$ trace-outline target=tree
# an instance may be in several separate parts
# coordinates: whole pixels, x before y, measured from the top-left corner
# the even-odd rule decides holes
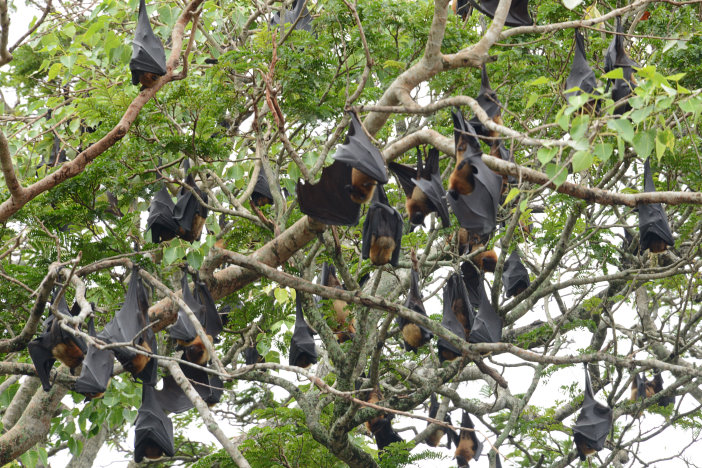
[[[700,74],[702,1],[567,2],[549,0],[528,6],[535,25],[503,28],[510,2],[502,1],[492,20],[474,10],[465,20],[453,14],[448,1],[307,1],[312,29],[270,26],[271,16],[292,2],[150,2],[151,25],[167,48],[167,74],[142,92],[127,81],[138,2],[48,2],[28,30],[10,47],[11,6],[0,0],[3,107],[0,155],[3,177],[0,187],[0,315],[6,327],[0,342],[3,410],[0,461],[44,465],[70,450],[72,466],[90,466],[106,440],[120,452],[138,409],[142,387],[119,367],[104,398],[86,403],[72,390],[76,379],[65,366],[53,369],[54,388],[44,392],[25,348],[39,331],[54,287],[81,306],[76,323],[93,316],[100,331],[120,307],[133,266],[138,264],[150,294],[149,318],[158,337],[160,375],[173,374],[197,408],[174,419],[177,440],[175,460],[194,466],[400,466],[450,453],[422,448],[429,396],[439,396],[438,423],[449,410],[457,428],[461,409],[473,415],[493,467],[497,451],[506,466],[567,466],[577,458],[570,430],[581,405],[584,386],[579,363],[587,363],[597,400],[613,406],[614,426],[603,449],[590,460],[600,466],[637,466],[657,460],[689,460],[700,427],[699,312],[700,178]],[[484,247],[459,255],[456,216],[447,229],[432,215],[425,229],[404,232],[399,266],[376,267],[361,258],[361,225],[329,227],[302,214],[295,196],[297,179],[315,182],[345,136],[349,110],[357,111],[386,162],[415,163],[415,146],[437,147],[444,183],[454,166],[453,105],[500,137],[516,162],[485,155],[481,159],[494,172],[513,179],[497,214],[500,225]],[[165,331],[183,306],[179,282],[183,260],[204,279],[218,305],[233,308],[208,370],[225,381],[225,397],[211,411],[182,376],[177,350]],[[500,343],[469,343],[441,326],[441,288],[451,273],[493,246],[500,253],[487,295],[504,325]],[[178,238],[157,245],[144,229],[149,202],[164,185],[174,196],[184,185],[186,159],[209,212],[203,234],[192,243]],[[606,81],[625,78],[620,67],[604,75],[603,61],[620,15],[629,55],[638,63],[629,111],[618,116]],[[636,207],[663,202],[676,244],[658,254],[640,250]],[[319,362],[309,370],[286,365],[297,296],[302,297],[305,318],[318,334]],[[600,81],[593,93],[564,98],[576,26],[586,38],[587,59]],[[439,363],[435,339],[415,353],[404,351],[396,317],[422,326],[463,352],[457,360]],[[406,444],[391,445],[380,461],[364,423],[385,413],[398,414],[395,424]],[[509,300],[502,295],[504,262],[517,247],[529,272],[530,286]],[[483,63],[502,106],[502,123],[491,121],[476,100]],[[629,402],[628,389],[637,374],[663,372],[663,392]],[[344,301],[356,326],[354,338],[339,344],[332,301]],[[413,265],[417,265],[428,318],[404,306]],[[260,174],[266,174],[274,203],[260,208],[248,203]],[[325,261],[333,264],[346,289],[321,286],[314,281]],[[190,440],[191,429],[203,421],[221,445],[216,448]],[[645,448],[669,440],[671,432],[685,443],[679,452],[659,454]],[[658,192],[642,192],[642,166],[650,156]],[[385,187],[390,203],[403,213],[404,194],[393,178]],[[254,342],[266,362],[245,367],[243,351]],[[376,404],[366,402],[376,385],[383,395]],[[674,406],[661,407],[662,398],[678,396]],[[546,390],[550,403],[534,403]]]

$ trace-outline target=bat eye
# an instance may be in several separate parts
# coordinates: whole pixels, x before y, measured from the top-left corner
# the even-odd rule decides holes
[[[478,174],[478,168],[475,166],[471,166],[471,167],[473,174]]]

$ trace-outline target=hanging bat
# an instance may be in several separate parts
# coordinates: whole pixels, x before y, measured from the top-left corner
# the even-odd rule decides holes
[[[208,209],[204,207],[190,190],[185,187],[181,187],[179,191],[173,212],[173,216],[179,227],[178,236],[189,242],[199,239],[207,217]],[[197,187],[193,175],[188,173],[190,166],[189,160],[186,160],[183,166],[184,170],[187,175],[183,184],[195,191],[202,200],[207,204],[208,196]]]
[[[86,396],[86,401],[102,398],[110,382],[113,370],[114,362],[114,353],[108,349],[99,349],[92,345],[88,345],[88,349],[82,366],[80,375],[74,386],[74,390]],[[90,336],[95,337],[96,335],[94,324],[94,320],[91,316],[88,326],[88,332]]]
[[[401,245],[403,226],[402,215],[390,205],[382,185],[375,192],[363,226],[362,249],[362,259],[370,258],[372,263],[379,266],[389,263],[393,266],[397,266]]]
[[[169,329],[169,334],[171,338],[175,340],[179,348],[184,351],[183,356],[185,360],[201,365],[205,365],[209,361],[210,357],[206,347],[197,333],[195,326],[190,319],[184,310],[181,308],[178,313],[176,322]],[[201,325],[205,325],[205,307],[195,299],[188,285],[187,269],[184,269],[181,281],[181,286],[183,299],[200,323]],[[210,341],[214,341],[212,336],[208,334]]]
[[[153,87],[160,77],[166,74],[166,63],[165,52],[162,43],[155,35],[150,25],[148,13],[146,9],[145,0],[140,0],[138,19],[134,39],[132,43],[133,49],[132,55],[129,66],[132,74],[132,85],[140,83],[143,89]]]
[[[397,315],[396,321],[397,325],[401,328],[403,337],[405,350],[417,353],[418,349],[432,339],[433,335],[430,331],[423,327],[415,324]],[[419,283],[419,273],[413,268],[410,272],[410,288],[404,306],[422,315],[427,316],[423,303]]]
[[[134,425],[135,429],[135,442],[134,457],[137,464],[145,458],[155,460],[164,456],[171,457],[175,454],[172,422],[161,407],[153,386],[144,384],[142,388],[142,402]]]
[[[480,288],[482,287],[483,277],[481,271],[471,262],[467,261],[462,263],[461,267],[462,277],[468,293],[469,301],[474,310],[478,308],[480,304]]]
[[[474,319],[472,328],[467,340],[471,343],[496,343],[500,341],[502,336],[503,321],[495,311],[486,293],[484,283],[482,280],[478,289],[480,301],[479,307]]]
[[[456,290],[454,277],[458,275],[452,275],[444,288],[443,297],[443,311],[442,326],[464,340],[466,339],[465,329],[457,316],[453,306],[454,292]],[[451,361],[462,355],[462,351],[449,342],[440,337],[437,344],[439,358],[441,362],[447,360]],[[466,320],[472,327],[472,322],[470,316]],[[464,305],[470,307],[468,303]]]
[[[445,433],[448,439],[447,446],[450,450],[452,441],[457,447],[459,442],[459,437],[453,429],[438,426],[426,437],[426,443],[433,448],[438,446]],[[435,419],[439,409],[439,404],[435,394],[432,392],[430,399],[429,417]],[[450,417],[447,413],[444,418],[444,421],[450,425],[452,424]],[[428,423],[429,426],[432,423]]]
[[[301,212],[325,224],[332,225],[344,225],[355,226],[358,222],[360,215],[360,205],[351,200],[346,190],[339,189],[351,185],[352,167],[345,163],[340,161],[335,161],[332,165],[323,169],[321,177],[316,185],[299,180],[296,187],[297,196]]]
[[[525,26],[533,25],[533,19],[529,16],[528,5],[528,0],[513,0],[510,6],[504,25],[512,27]],[[472,5],[479,11],[490,18],[494,18],[495,12],[499,4],[499,0],[469,0]]]
[[[478,460],[482,451],[482,444],[479,440],[474,430],[461,430],[455,453],[455,457],[459,468],[467,467],[470,460]],[[474,429],[474,424],[471,419],[469,413],[463,410],[461,426],[467,428]]]
[[[193,276],[195,289],[195,299],[204,309],[203,320],[202,324],[206,332],[207,336],[211,337],[213,343],[220,343],[219,335],[225,327],[220,313],[225,310],[229,311],[231,308],[227,306],[223,307],[221,311],[217,310],[215,302],[206,283],[202,280],[197,272]]]
[[[344,143],[338,147],[333,157],[337,161],[345,163],[351,167],[351,183],[345,187],[352,201],[358,204],[366,203],[371,199],[377,183],[384,184],[389,182],[384,160],[380,152],[372,143],[366,134],[355,112],[349,111],[351,119]]]
[[[258,178],[253,190],[251,197],[251,202],[253,206],[262,207],[273,203],[273,196],[268,183],[268,180],[262,168],[259,172]]]
[[[417,169],[393,162],[389,164],[389,168],[393,172],[406,195],[406,209],[409,219],[413,226],[424,224],[425,217],[432,212],[437,212],[444,228],[450,225],[448,210],[445,199],[445,194],[439,170],[439,152],[434,148],[429,149],[425,165],[422,164],[422,152],[417,146]]]
[[[667,247],[675,244],[670,229],[665,211],[660,203],[653,203],[651,204],[638,204],[639,219],[640,251],[649,250],[654,253],[659,253],[665,251]],[[650,167],[650,161],[648,157],[644,163],[644,192],[656,192]]]
[[[634,401],[638,398],[649,398],[662,391],[663,389],[663,381],[661,373],[658,372],[654,374],[654,379],[650,381],[646,379],[644,375],[640,376],[636,374],[631,386],[631,401]],[[658,405],[662,407],[668,406],[675,403],[675,396],[670,397],[659,398]]]
[[[57,360],[69,367],[73,375],[76,368],[80,366],[88,349],[83,339],[72,334],[61,328],[60,322],[52,312],[43,323],[44,327],[43,331],[39,336],[28,343],[28,350],[38,376],[42,384],[43,389],[48,392],[51,388],[50,373],[53,365]],[[75,316],[79,314],[80,310],[76,303],[69,312],[65,299],[62,295],[56,306],[58,313],[67,316]]]
[[[482,248],[489,240],[489,234],[481,236],[471,233],[466,228],[459,228],[457,236],[458,242],[458,246],[459,256],[468,252],[472,253]],[[480,271],[485,272],[494,272],[498,258],[493,249],[485,250],[471,257],[471,261],[477,266]]]
[[[404,441],[401,437],[392,427],[391,423],[393,415],[385,413],[381,413],[369,421],[365,423],[368,431],[374,436],[379,453],[379,458],[382,458],[382,453],[385,448],[392,443]],[[370,392],[366,401],[377,404],[382,398],[379,388],[377,387]]]
[[[353,339],[355,332],[355,319],[348,320],[349,312],[347,308],[347,302],[335,298],[332,302],[332,309],[334,313],[334,327],[332,327],[336,338],[340,343]],[[334,265],[324,262],[320,280],[322,285],[343,290],[345,289],[337,277]]]
[[[595,89],[597,85],[596,78],[594,72],[588,63],[585,52],[584,39],[578,28],[574,29],[574,55],[570,73],[565,83],[565,91],[578,88],[574,91],[564,93],[567,99],[570,96],[576,96],[582,93],[592,93]]]
[[[139,267],[134,264],[124,303],[120,310],[116,312],[114,317],[97,336],[107,343],[115,343],[134,342],[138,345],[155,354],[158,353],[156,339],[153,330],[149,325],[148,314],[149,303],[139,273]],[[115,357],[134,377],[140,379],[146,384],[155,385],[157,374],[157,364],[156,360],[125,347],[114,348]]]
[[[465,120],[459,108],[457,108],[452,111],[452,117],[454,124],[454,136],[456,163],[455,167],[449,178],[449,187],[448,194],[454,199],[461,195],[467,195],[472,193],[475,188],[475,171],[471,164],[470,157],[476,158],[482,157],[482,150],[476,137],[477,132],[470,123]]]
[[[586,457],[602,449],[606,438],[611,430],[613,421],[612,413],[612,409],[595,401],[586,364],[585,367],[585,391],[584,398],[580,413],[573,428],[574,440],[579,457],[584,461]]]
[[[521,293],[530,285],[530,281],[528,271],[521,261],[519,254],[518,249],[515,249],[504,264],[503,277],[503,285],[506,297],[512,297]]]
[[[444,307],[450,307],[454,315],[463,328],[465,337],[469,336],[473,325],[475,314],[472,308],[466,288],[460,274],[453,273],[449,278],[443,290],[443,295]]]
[[[461,17],[462,21],[466,21],[471,12],[472,8],[468,0],[452,0],[452,9],[455,14]]]
[[[622,24],[619,15],[616,20],[616,34],[610,43],[605,54],[605,58],[604,71],[607,73],[617,68],[622,68],[623,74],[623,79],[610,80],[607,87],[612,86],[612,98],[616,103],[632,94],[637,82],[633,78],[633,67],[639,67],[639,64],[631,59],[625,49]],[[628,102],[615,107],[614,114],[622,114],[632,109]]]
[[[291,342],[289,354],[289,365],[307,368],[317,362],[317,354],[311,328],[306,322],[303,315],[301,293],[297,291],[296,298],[296,317],[295,326]]]
[[[504,124],[501,115],[501,103],[498,98],[496,92],[491,88],[485,64],[482,65],[481,72],[481,86],[476,100],[487,115],[493,122],[499,125]],[[499,136],[499,132],[488,129],[475,115],[469,122],[477,135],[491,147],[491,155],[497,156],[499,144],[501,143]]]
[[[159,243],[170,240],[177,236],[179,230],[179,226],[173,215],[175,205],[166,187],[164,185],[156,194],[149,205],[146,231],[151,230],[151,235],[153,243]]]
[[[276,12],[272,17],[270,23],[272,25],[294,24],[296,20],[297,22],[294,29],[299,30],[311,31],[310,25],[312,18],[306,6],[306,0],[294,0],[290,10],[286,10],[283,12]],[[281,18],[281,13],[282,15],[282,21]]]

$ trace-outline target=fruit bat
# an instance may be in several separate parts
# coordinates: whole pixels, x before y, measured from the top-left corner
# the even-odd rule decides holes
[[[366,422],[366,428],[375,438],[380,458],[382,459],[384,448],[392,443],[404,441],[392,427],[391,422],[393,418],[392,414],[383,413]],[[366,401],[372,403],[376,403],[382,399],[379,388],[375,388],[370,392]]]
[[[37,170],[45,165],[51,168],[56,167],[61,164],[68,161],[65,150],[61,149],[61,141],[55,133],[54,138],[52,146],[50,152],[48,162],[47,162],[42,155],[42,159],[35,169]]]
[[[452,441],[457,447],[459,442],[459,437],[454,430],[450,429],[451,428],[437,426],[434,431],[427,436],[426,443],[433,448],[438,446],[444,434],[446,434],[448,439],[447,446],[450,449]],[[435,394],[433,392],[430,398],[429,417],[435,419],[440,406]],[[444,421],[450,425],[452,424],[450,417],[447,413],[444,418]],[[428,423],[429,426],[432,423]]]
[[[479,287],[480,302],[468,340],[471,343],[496,343],[500,341],[502,337],[503,320],[496,313],[485,291],[484,283],[482,281]]]
[[[312,19],[306,6],[307,0],[294,0],[290,10],[286,10],[282,12],[276,12],[271,19],[270,25],[275,25],[294,24],[299,16],[299,20],[294,28],[310,32],[311,28],[310,24]],[[281,13],[282,15],[282,22],[281,19]]]
[[[469,466],[468,464],[471,459],[478,460],[482,451],[483,445],[478,438],[474,430],[470,431],[466,430],[461,430],[457,447],[455,452],[455,456],[459,468]],[[469,413],[463,410],[461,426],[467,428],[474,429],[474,424],[471,419]]]
[[[325,224],[332,225],[342,225],[355,226],[358,222],[360,215],[360,205],[352,201],[344,187],[350,186],[352,182],[352,167],[343,162],[338,161],[323,169],[318,183],[314,184],[305,183],[303,180],[299,180],[296,187],[297,196],[301,212]]]
[[[459,274],[455,273],[449,277],[443,292],[444,306],[448,303],[457,319],[462,326],[466,337],[469,335],[474,323],[475,314],[471,305],[467,290],[463,281]]]
[[[185,360],[201,365],[205,365],[209,360],[210,356],[201,339],[198,335],[195,326],[184,310],[180,308],[178,313],[176,322],[169,328],[169,334],[171,338],[175,340],[178,345],[184,352],[183,356]],[[203,327],[206,322],[206,313],[205,308],[193,295],[189,287],[188,282],[187,271],[184,269],[181,281],[181,287],[183,299]],[[214,338],[205,330],[212,342]]]
[[[296,298],[296,317],[295,326],[291,342],[289,354],[289,365],[306,368],[317,362],[317,354],[311,328],[309,327],[304,318],[302,308],[302,302],[301,293],[297,291]]]
[[[381,185],[375,192],[363,226],[362,259],[370,258],[372,263],[379,266],[389,263],[396,268],[399,257],[403,228],[403,219],[399,212],[389,204],[386,194]]]
[[[459,252],[462,256],[466,251],[474,252],[483,247],[489,240],[490,234],[480,236],[469,232],[464,228],[459,228],[458,236],[459,238]],[[482,272],[494,272],[496,267],[498,258],[494,250],[490,249],[473,255],[470,261]]]
[[[88,349],[83,339],[73,335],[61,328],[60,322],[53,313],[49,311],[49,316],[44,321],[44,330],[39,336],[28,343],[28,351],[44,390],[48,392],[51,388],[50,373],[54,363],[58,360],[70,368],[72,375],[76,368],[80,366]],[[77,304],[69,311],[65,298],[62,295],[56,306],[58,313],[67,316],[75,316],[79,314],[80,310]]]
[[[246,365],[251,365],[263,362],[266,360],[260,354],[255,346],[249,346],[244,351],[244,356]]]
[[[477,139],[477,132],[470,123],[465,120],[460,110],[457,108],[452,111],[452,117],[454,125],[454,137],[456,164],[454,169],[449,178],[449,188],[448,192],[451,197],[455,198],[459,195],[467,195],[473,192],[475,184],[475,178],[473,168],[471,167],[469,157],[482,157],[482,150]]]
[[[452,9],[455,14],[460,16],[463,21],[465,21],[469,15],[471,11],[471,6],[468,0],[452,0]]]
[[[334,320],[335,324],[332,328],[338,342],[344,342],[354,338],[355,330],[355,322],[352,318],[349,322],[349,311],[347,308],[347,302],[335,298],[332,302],[332,308],[334,315]],[[340,289],[345,289],[337,277],[334,265],[324,262],[321,274],[320,282],[324,286]]]
[[[173,212],[173,216],[180,228],[178,233],[181,238],[189,242],[199,239],[207,217],[208,209],[202,205],[192,192],[185,187],[181,187],[178,194],[176,203]],[[208,200],[208,196],[198,188],[192,174],[187,174],[191,164],[186,160],[183,167],[187,175],[183,184],[194,190],[206,204]]]
[[[148,14],[144,0],[140,0],[138,19],[134,39],[132,43],[133,49],[132,55],[129,66],[132,74],[132,84],[135,85],[141,83],[144,88],[149,88],[153,86],[158,79],[158,77],[166,74],[166,60],[164,48],[160,40],[155,35],[151,27]]]
[[[153,386],[144,384],[142,388],[142,402],[134,425],[135,429],[135,442],[134,457],[137,464],[145,458],[154,460],[164,456],[171,457],[175,454],[172,422],[162,408],[157,397],[156,391]]]
[[[466,339],[465,329],[456,314],[453,300],[461,296],[455,293],[456,288],[455,284],[456,282],[454,273],[449,279],[443,290],[443,311],[442,326],[464,340]],[[440,337],[437,343],[439,358],[442,363],[445,360],[453,360],[462,355],[462,351],[449,342]],[[472,322],[469,317],[468,322],[472,326]]]
[[[512,0],[505,22],[505,26],[515,27],[516,26],[529,26],[533,24],[533,19],[529,16],[528,5],[528,0]],[[499,0],[469,0],[472,5],[479,11],[492,19],[499,4]]]
[[[474,310],[480,306],[480,290],[483,280],[481,273],[477,267],[471,262],[462,262],[461,269],[464,283],[468,293],[469,301]]]
[[[163,411],[167,414],[174,413],[181,413],[195,407],[185,393],[170,374],[162,379],[162,390],[156,390],[157,399],[161,406]]]
[[[485,65],[483,64],[481,71],[481,86],[478,95],[476,99],[489,118],[499,125],[503,123],[501,116],[501,104],[495,91],[491,88]],[[474,116],[469,122],[477,135],[481,136],[488,145],[493,146],[499,144],[497,138],[500,134],[491,130],[484,126],[477,116]]]
[[[268,180],[262,168],[259,172],[258,178],[253,190],[251,197],[251,203],[255,206],[261,207],[273,203],[273,196],[271,192],[269,187]]]
[[[210,406],[214,405],[220,401],[223,391],[223,383],[218,377],[201,370],[183,364],[179,365],[185,376],[190,382],[203,400]],[[163,389],[155,392],[164,412],[169,413],[182,413],[194,407],[194,406],[181,387],[178,385],[171,375],[163,378]]]
[[[663,390],[663,382],[661,373],[657,372],[654,376],[653,380],[649,381],[645,378],[645,375],[635,374],[631,387],[631,401],[634,401],[638,398],[649,398]],[[658,405],[662,407],[668,406],[675,403],[675,399],[674,395],[669,397],[665,397],[658,400]]]
[[[639,67],[639,64],[631,59],[628,55],[624,47],[624,38],[621,34],[623,30],[621,23],[621,17],[617,17],[616,24],[616,34],[610,43],[605,55],[605,59],[604,70],[606,73],[617,68],[622,68],[623,72],[623,79],[615,79],[613,83],[612,92],[612,99],[616,102],[632,94],[633,90],[637,85],[633,78],[633,67]],[[632,108],[626,103],[615,108],[614,114],[623,114]],[[608,87],[613,82],[610,80]]]
[[[468,195],[463,195],[455,191],[449,193],[448,201],[461,226],[471,233],[481,236],[492,233],[496,226],[496,218],[501,194],[502,182],[502,177],[490,170],[482,160],[482,156],[472,156],[463,161],[470,166],[475,183],[473,192]]]
[[[194,276],[195,294],[196,299],[204,309],[204,321],[203,326],[207,335],[212,337],[213,343],[218,343],[220,340],[218,336],[222,331],[224,326],[220,313],[217,309],[215,302],[205,282],[201,280],[197,272]],[[224,311],[226,306],[221,309]]]
[[[370,200],[377,183],[384,184],[388,182],[388,176],[384,160],[379,150],[373,144],[365,132],[355,112],[349,111],[351,119],[344,143],[338,146],[337,150],[333,157],[337,161],[345,163],[351,167],[351,183],[343,187],[348,193],[352,201],[358,204],[364,203]]]
[[[421,326],[417,325],[402,317],[397,316],[396,321],[397,325],[401,328],[405,350],[410,351],[417,352],[418,348],[429,342],[433,336],[432,332]],[[422,299],[421,291],[419,285],[419,275],[417,271],[413,269],[410,272],[410,288],[405,301],[404,306],[422,315],[427,316]]]
[[[393,162],[389,164],[389,168],[395,175],[406,195],[406,208],[410,222],[414,226],[424,224],[425,217],[432,212],[437,212],[445,229],[451,224],[446,203],[444,190],[439,170],[439,151],[432,147],[428,152],[425,165],[422,164],[422,152],[417,146],[417,169]]]
[[[584,461],[586,457],[600,450],[604,447],[604,442],[612,427],[613,420],[612,413],[612,409],[594,400],[594,393],[591,386],[589,374],[585,364],[585,393],[581,411],[572,430],[574,434],[574,440],[580,459]]]
[[[175,205],[165,185],[156,194],[149,205],[146,231],[151,230],[151,235],[153,243],[158,243],[170,240],[177,236],[179,229],[179,225],[173,216],[173,212]]]
[[[506,297],[511,297],[519,294],[525,290],[530,285],[530,281],[528,271],[521,261],[519,254],[518,249],[515,249],[505,262],[503,273],[503,285]]]
[[[74,390],[79,393],[85,395],[87,401],[101,398],[109,385],[113,370],[114,362],[114,352],[108,349],[99,349],[92,345],[88,345],[88,349],[83,364],[80,375],[74,386]],[[88,326],[88,332],[90,336],[95,337],[96,335],[94,324],[94,320],[91,316]]]
[[[665,251],[667,247],[675,244],[670,229],[665,211],[660,203],[656,203],[646,204],[642,203],[638,205],[639,219],[640,249],[642,252],[648,249],[654,253],[659,253]],[[644,192],[656,192],[650,167],[650,161],[648,157],[644,163]]]
[[[148,312],[149,305],[146,293],[139,274],[139,267],[134,264],[124,303],[120,310],[116,312],[114,317],[97,336],[106,343],[116,343],[133,342],[155,354],[158,352],[155,334],[149,325]],[[145,385],[155,385],[157,376],[157,360],[141,354],[126,347],[121,347],[113,349],[114,355],[127,371],[131,372],[134,377],[141,379]]]
[[[595,75],[588,63],[585,52],[584,39],[577,27],[574,31],[574,55],[570,73],[565,83],[565,91],[575,88],[579,88],[577,90],[565,93],[566,99],[570,96],[577,96],[583,92],[588,93],[592,93],[597,85]]]

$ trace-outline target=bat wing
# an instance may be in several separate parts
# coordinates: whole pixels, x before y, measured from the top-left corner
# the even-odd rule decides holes
[[[195,290],[197,295],[197,299],[204,311],[204,327],[207,334],[213,338],[215,344],[220,341],[218,335],[222,332],[223,328],[222,320],[218,311],[214,300],[206,283],[199,278],[199,274],[195,276]]]
[[[179,226],[174,217],[173,213],[175,206],[165,186],[156,193],[149,206],[149,215],[147,219],[146,231],[151,230],[153,242],[158,243],[171,239],[177,235]]]
[[[414,179],[417,175],[417,169],[402,164],[391,162],[388,166],[390,170],[394,173],[400,185],[405,193],[406,197],[411,197],[415,186]]]
[[[182,413],[194,407],[192,403],[170,374],[162,379],[163,385],[162,390],[156,392],[156,397],[164,412],[169,413]]]
[[[346,138],[343,144],[339,145],[336,152],[333,157],[335,160],[343,162],[360,171],[382,184],[388,183],[388,176],[384,160],[379,150],[375,147],[366,134],[358,118],[354,112],[350,112],[351,120]]]
[[[605,54],[604,67],[605,74],[606,73],[620,67],[638,67],[639,65],[630,58],[627,53],[624,46],[623,30],[620,15],[616,19],[616,32],[620,34],[615,34]]]
[[[448,197],[449,202],[461,226],[474,234],[485,235],[493,232],[496,226],[496,217],[499,204],[502,182],[502,177],[496,174],[487,167],[480,157],[470,157],[470,163],[474,173],[474,177],[476,181],[475,188],[470,195],[460,195],[456,198]]]
[[[586,387],[583,402],[580,413],[573,428],[574,437],[576,441],[583,441],[594,450],[599,451],[604,447],[604,442],[612,427],[612,409],[597,402],[594,398],[594,394],[591,387],[589,375],[586,367]]]
[[[373,201],[370,206],[363,226],[362,249],[362,258],[369,259],[373,236],[380,237],[390,237],[395,241],[395,246],[390,261],[391,266],[397,266],[401,245],[403,226],[403,219],[399,212],[388,204],[383,188],[380,186],[375,191]]]
[[[423,303],[420,286],[419,285],[419,273],[413,269],[410,272],[410,288],[405,301],[404,306],[422,315],[427,316]],[[419,324],[418,326],[422,334],[421,343],[428,343],[433,337],[433,333],[429,330]],[[398,316],[396,319],[396,324],[401,328],[412,322],[402,317]],[[418,351],[407,343],[406,342],[405,345],[405,349],[409,351]]]
[[[533,25],[533,21],[529,14],[528,7],[528,0],[513,0],[507,15],[505,22],[505,26],[515,27],[522,26],[528,26]],[[469,0],[477,10],[489,17],[493,19],[496,10],[499,4],[499,0]]]
[[[451,298],[452,292],[448,281],[443,291],[443,311],[442,326],[464,340],[466,339],[464,328],[461,324],[453,311]],[[441,350],[444,349],[448,350],[458,355],[462,355],[462,351],[449,342],[442,338],[439,338],[437,345],[439,349],[439,354],[441,354]]]
[[[284,10],[283,15],[283,21],[281,21],[281,12],[276,12],[271,19],[271,25],[294,24],[298,17],[300,18],[296,25],[295,29],[309,31],[311,31],[311,24],[312,18],[307,9],[305,0],[294,0],[291,10]]]
[[[390,418],[384,417],[381,421],[380,426],[374,434],[379,453],[384,450],[384,448],[393,443],[398,442],[403,442],[402,438],[392,427]],[[378,455],[381,457],[383,455]]]
[[[442,222],[442,226],[445,228],[451,225],[446,200],[446,193],[441,180],[440,175],[433,174],[430,180],[420,179],[411,179],[425,194],[433,206],[434,210],[431,210],[437,212]]]
[[[503,284],[506,296],[508,298],[516,295],[516,292],[529,286],[530,282],[528,271],[521,261],[518,250],[515,249],[505,263],[503,273]]]
[[[253,190],[252,195],[252,199],[263,198],[267,198],[272,201],[273,199],[273,195],[270,189],[269,185],[268,180],[262,168],[259,172],[258,178]]]
[[[306,354],[312,364],[317,362],[317,355],[312,330],[306,322],[304,318],[302,310],[301,294],[299,291],[296,296],[296,317],[295,326],[291,342],[289,357],[289,361],[290,365],[295,365],[299,357]]]
[[[166,75],[166,63],[165,52],[162,43],[155,35],[151,27],[147,10],[146,9],[145,0],[140,0],[138,19],[134,39],[132,44],[133,50],[129,66],[132,73],[132,83],[135,85],[139,83],[139,75],[143,72],[149,72],[161,76]]]
[[[461,269],[464,283],[466,287],[471,305],[476,310],[480,304],[480,288],[482,284],[482,277],[480,272],[476,266],[472,262],[466,261],[461,265]]]
[[[491,119],[497,116],[501,115],[501,103],[498,98],[496,92],[491,88],[488,77],[485,64],[483,64],[481,72],[481,87],[478,95],[476,99],[482,109],[486,112],[487,116]],[[484,126],[477,116],[474,116],[469,122],[477,134],[483,136],[489,136],[491,131]],[[488,144],[492,144],[492,141],[488,141]]]
[[[643,251],[649,248],[650,243],[658,238],[669,246],[675,245],[670,229],[665,211],[659,202],[654,204],[638,204],[639,215],[640,249]],[[644,164],[644,192],[655,192],[655,187],[651,172],[649,159],[647,158]]]
[[[80,375],[74,386],[74,390],[79,393],[86,394],[97,394],[105,392],[110,381],[112,375],[114,363],[114,354],[111,350],[105,349],[101,350],[89,344],[86,356],[83,361],[83,364]],[[88,325],[88,332],[90,336],[96,336],[93,317],[91,318]]]
[[[172,457],[175,453],[172,422],[162,408],[157,397],[155,387],[148,385],[142,385],[142,403],[137,415],[135,423],[135,445],[134,456],[136,462],[141,462],[145,455],[147,448],[151,446],[156,446],[161,449],[166,456]]]
[[[186,240],[192,242],[199,234],[193,227],[196,215],[206,219],[209,210],[202,205],[192,192],[185,187],[181,187],[178,194],[176,203],[173,212],[174,218],[181,229],[182,237]],[[194,190],[205,203],[208,201],[208,196],[198,188],[192,174],[188,174],[183,184]],[[184,168],[186,172],[190,169],[187,160]]]
[[[256,346],[249,346],[244,351],[244,356],[246,365],[250,365],[254,364],[259,363],[262,357],[258,351]]]
[[[353,202],[344,188],[351,184],[351,166],[337,160],[330,166],[323,169],[321,178],[317,184],[311,184],[298,181],[296,189],[301,212],[321,222],[331,225],[357,225],[360,215],[360,205]]]
[[[197,332],[195,326],[183,309],[179,309],[177,320],[169,329],[169,334],[173,339],[188,342],[193,341],[197,336]],[[196,300],[191,291],[188,284],[187,274],[187,270],[184,270],[181,280],[181,284],[183,299],[202,325],[204,321],[204,307]]]
[[[495,343],[500,341],[502,337],[502,333],[503,321],[496,313],[485,291],[484,284],[481,284],[480,290],[480,304],[476,315],[474,321],[468,341],[472,343]]]
[[[483,447],[482,443],[477,436],[476,432],[474,431],[465,431],[469,437],[473,440],[474,444],[474,452],[473,459],[478,460],[482,452]],[[473,423],[469,413],[464,410],[462,414],[462,419],[461,426],[467,428],[474,429],[475,427]]]
[[[570,93],[566,93],[566,97],[580,94],[581,92],[592,93],[597,85],[595,75],[588,63],[585,52],[584,38],[576,27],[575,32],[575,38],[574,57],[569,76],[566,80],[565,87],[565,91],[575,88],[580,88]]]
[[[50,335],[46,332],[28,343],[27,347],[38,376],[42,384],[43,389],[48,392],[51,388],[50,372],[56,360],[51,351]]]

